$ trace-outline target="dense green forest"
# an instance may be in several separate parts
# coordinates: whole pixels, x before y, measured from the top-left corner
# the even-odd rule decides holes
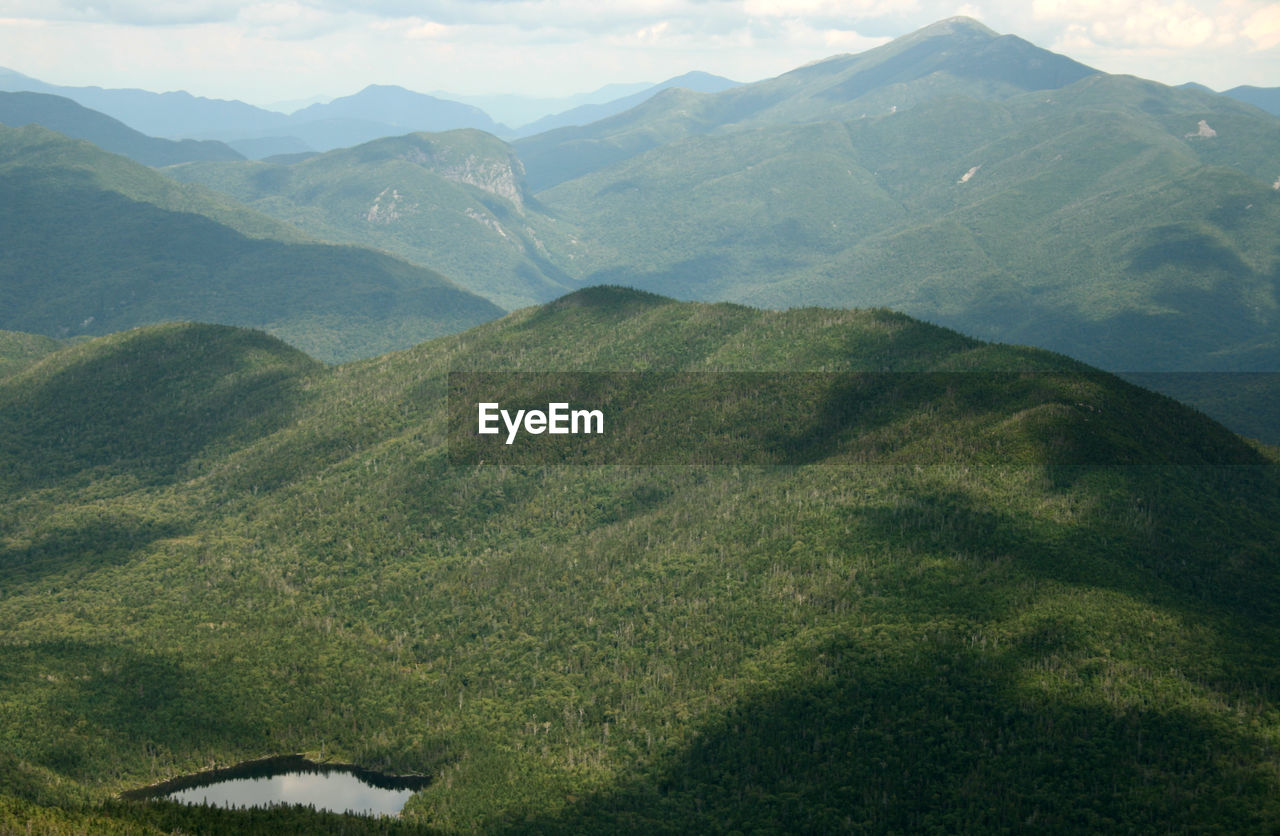
[[[0,331],[0,378],[15,373],[58,347],[58,342],[51,338],[39,335],[8,331]]]
[[[406,351],[330,368],[265,334],[222,326],[160,325],[55,348],[0,381],[0,831],[157,833],[282,832],[744,832],[1096,830],[1265,832],[1280,827],[1276,654],[1280,653],[1280,477],[1275,450],[1244,441],[1178,403],[1047,352],[989,344],[882,310],[763,309],[681,302],[617,288],[593,288]],[[448,465],[447,378],[450,371],[941,372],[961,379],[953,390],[886,386],[863,395],[900,444],[933,457],[839,464],[840,444],[803,466]],[[298,810],[222,811],[119,800],[120,792],[187,772],[290,751],[434,778],[397,820],[364,820]],[[803,421],[838,392],[815,390],[809,399],[775,404],[779,428]],[[1071,454],[1099,450],[1120,464],[1083,464]],[[657,408],[653,434],[636,443],[670,444]],[[953,455],[958,446],[996,456],[989,465]]]

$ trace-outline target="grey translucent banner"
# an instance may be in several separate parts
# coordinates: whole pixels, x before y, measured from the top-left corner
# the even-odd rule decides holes
[[[1114,376],[1099,372],[963,372],[758,373],[620,372],[454,372],[449,375],[448,453],[450,465],[612,465],[991,464],[1261,464],[1265,460],[1248,444],[1201,413]]]

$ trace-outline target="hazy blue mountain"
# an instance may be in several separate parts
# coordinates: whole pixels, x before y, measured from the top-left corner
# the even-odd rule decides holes
[[[1223,94],[1255,106],[1274,115],[1280,116],[1280,87],[1263,88],[1245,85],[1247,86],[1239,86],[1226,90]]]
[[[604,103],[645,90],[653,86],[651,81],[634,83],[612,83],[588,92],[559,97],[544,97],[510,94],[475,95],[459,94],[443,91],[433,91],[432,95],[445,99],[466,103],[480,108],[498,122],[512,126],[522,126],[546,116],[572,109],[583,105]]]
[[[448,101],[393,85],[371,85],[355,94],[335,99],[329,103],[312,105],[290,114],[292,124],[303,124],[325,120],[342,119],[382,123],[399,129],[396,133],[419,131],[437,132],[462,128],[475,128],[496,134],[505,130],[479,108],[453,101]]]
[[[139,90],[121,90],[92,87],[62,87],[45,83],[13,71],[0,69],[0,90],[37,92],[63,96],[84,106],[106,114],[147,135],[177,139],[186,138],[219,140],[235,147],[238,143],[253,157],[310,150],[324,151],[417,130],[436,131],[472,127],[498,134],[508,132],[478,108],[417,93],[399,87],[372,85],[356,94],[306,108],[289,115],[259,108],[242,102],[201,98],[182,92],[156,93]]]
[[[48,84],[13,71],[0,69],[0,90],[40,92],[67,97],[84,106],[108,115],[149,136],[170,138],[221,139],[234,138],[235,134],[277,131],[289,121],[284,114],[266,110],[242,102],[198,97],[182,91],[158,93],[135,89],[105,89],[98,87],[66,87]]]
[[[1242,85],[1221,92],[1221,94],[1252,105],[1274,115],[1280,116],[1280,88],[1263,88],[1254,86]],[[1177,86],[1181,89],[1188,89],[1214,93],[1218,92],[1202,84],[1194,82],[1190,82]]]
[[[0,93],[0,123],[14,127],[30,124],[38,124],[74,138],[85,139],[106,150],[127,156],[146,165],[161,166],[193,161],[238,160],[245,157],[221,142],[188,140],[177,141],[147,136],[110,117],[84,107],[65,97],[30,92]]]
[[[433,132],[467,128],[479,129],[496,135],[510,133],[505,127],[497,124],[478,108],[414,92],[398,86],[371,85],[358,93],[301,109],[290,115],[282,130],[239,135],[226,137],[235,145],[256,152],[247,156],[258,158],[308,150],[325,151],[350,147],[377,139],[419,131]]]
[[[682,137],[737,129],[862,117],[891,113],[925,102],[956,95],[995,101],[1034,90],[1059,88],[1098,72],[1069,58],[1047,51],[1013,35],[999,35],[976,21],[964,17],[945,20],[866,52],[834,57],[761,81],[710,95],[675,88],[665,90],[633,109],[586,126],[563,128],[519,140],[515,144],[525,164],[531,186],[537,191],[604,167]]]
[[[560,127],[585,125],[627,110],[642,103],[663,90],[675,87],[706,93],[716,93],[739,86],[740,82],[698,71],[679,76],[637,92],[606,102],[580,105],[571,109],[546,116],[517,129],[516,136],[530,136]]]

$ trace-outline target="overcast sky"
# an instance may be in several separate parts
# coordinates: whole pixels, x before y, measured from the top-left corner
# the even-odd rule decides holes
[[[1130,73],[1172,84],[1195,80],[1220,90],[1240,84],[1280,87],[1280,3],[1249,0],[1151,2],[1147,0],[892,0],[628,0],[614,5],[597,0],[67,0],[0,0],[0,65],[55,84],[189,91],[200,96],[242,99],[256,104],[352,93],[371,83],[397,84],[423,92],[445,90],[465,94],[508,93],[556,96],[591,90],[611,82],[659,81],[695,69],[752,82],[834,54],[862,51],[940,19],[963,13],[1000,32],[1015,34],[1108,72]]]

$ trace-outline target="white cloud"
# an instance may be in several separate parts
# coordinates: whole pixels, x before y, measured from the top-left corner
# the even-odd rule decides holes
[[[853,19],[863,17],[880,17],[901,14],[918,6],[914,0],[893,3],[882,0],[744,0],[742,7],[746,15],[760,17],[800,17],[828,19],[837,18]]]
[[[90,22],[104,22],[138,26],[200,24],[235,20],[242,6],[251,5],[245,0],[168,0],[158,3],[147,0],[52,0],[4,0],[0,5],[0,17],[7,17],[46,20],[76,20]]]
[[[1280,4],[1271,4],[1256,11],[1245,21],[1242,30],[1243,34],[1260,49],[1270,49],[1280,45]]]
[[[1033,0],[1031,22],[1040,25],[1049,24],[1043,31],[1050,31],[1057,25],[1054,41],[1064,47],[1128,50],[1184,50],[1241,45],[1246,39],[1253,45],[1265,49],[1280,43],[1280,3],[1264,4],[1255,0],[1224,0],[1217,2],[1202,0],[1177,0],[1171,3],[1148,0]]]

